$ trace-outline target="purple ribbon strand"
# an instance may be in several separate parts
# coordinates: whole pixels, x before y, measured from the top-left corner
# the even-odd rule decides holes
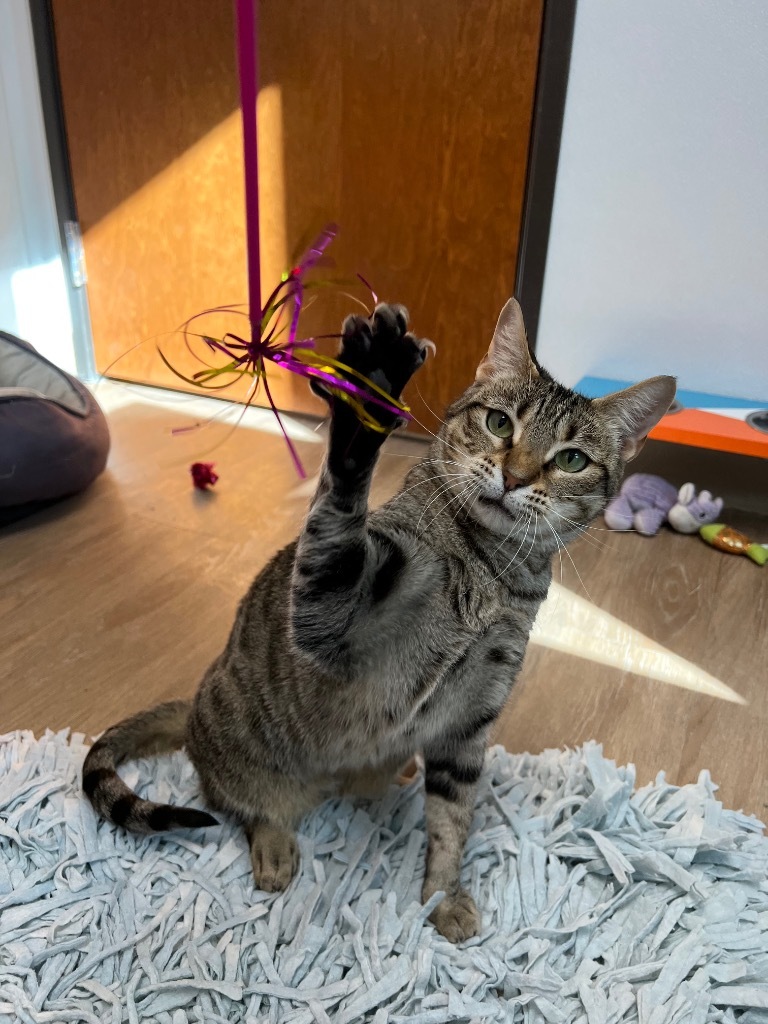
[[[256,0],[235,0],[236,34],[243,135],[245,190],[247,259],[249,314],[252,341],[260,340],[262,312],[260,269],[260,241],[258,175],[257,105],[259,67],[258,62],[258,26]]]

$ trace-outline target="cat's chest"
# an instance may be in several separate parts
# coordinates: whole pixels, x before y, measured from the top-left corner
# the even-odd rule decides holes
[[[430,649],[439,653],[430,661],[422,662],[420,682],[411,711],[408,729],[421,746],[478,716],[480,721],[493,720],[505,702],[521,666],[534,620],[549,586],[549,577],[545,572],[528,577],[513,588],[493,579],[478,581],[477,575],[458,572],[443,593],[443,606],[435,617],[437,626]]]
[[[496,566],[487,567],[458,562],[449,574],[444,596],[446,608],[452,628],[467,629],[473,634],[481,634],[512,614],[530,629],[539,607],[546,596],[551,580],[551,572],[548,566],[534,569],[524,566],[509,568],[507,572],[494,571]]]
[[[417,747],[424,748],[443,737],[469,729],[472,734],[495,719],[506,701],[522,664],[530,630],[530,616],[508,608],[481,631],[464,632],[449,656],[422,676],[422,685],[415,694],[404,728]]]

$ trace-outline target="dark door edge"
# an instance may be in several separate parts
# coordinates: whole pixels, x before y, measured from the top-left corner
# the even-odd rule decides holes
[[[37,71],[53,191],[58,222],[61,250],[64,261],[73,323],[75,355],[79,375],[86,380],[94,380],[98,375],[95,367],[89,310],[84,282],[84,264],[81,248],[79,223],[70,162],[60,83],[53,13],[51,0],[29,0],[29,8],[35,51]],[[75,280],[75,274],[83,276]]]
[[[526,180],[515,286],[515,294],[523,309],[530,347],[535,350],[539,321],[555,188],[568,83],[577,0],[545,0]]]

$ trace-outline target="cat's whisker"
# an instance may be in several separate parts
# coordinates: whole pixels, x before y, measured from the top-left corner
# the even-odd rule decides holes
[[[538,511],[532,511],[534,530],[529,548],[519,565],[520,566],[524,565],[530,556],[537,540],[538,518],[539,518]],[[529,528],[530,526],[530,520],[529,522]]]
[[[560,569],[560,581],[561,589],[564,585],[564,569],[562,555],[562,551],[565,547],[564,543],[560,539],[545,514],[542,517],[550,528],[552,530],[557,547]],[[558,592],[551,606],[548,610],[549,614],[545,621],[550,622],[554,620],[561,600],[561,594]]]
[[[454,523],[459,515],[468,508],[468,507],[480,491],[481,490],[481,486],[478,482],[470,492],[468,496],[460,506],[453,518]]]
[[[561,520],[562,518],[568,525],[567,533],[576,535],[568,537],[568,543],[574,540],[580,539],[596,549],[601,551],[605,549],[607,545],[602,541],[587,535],[585,526],[571,521],[556,513]]]
[[[590,526],[586,528],[594,532],[617,533],[615,532],[630,533],[640,533],[635,528],[631,528],[627,530],[619,531],[613,530],[606,527],[598,527]]]
[[[598,527],[591,525],[585,525],[581,524],[585,530],[593,532],[600,532],[613,533],[617,532],[606,527]],[[568,498],[572,498],[583,497],[583,495],[561,495],[561,497]],[[569,522],[574,522],[558,512],[554,513]],[[634,529],[623,531],[618,531],[618,532],[631,533],[637,533],[638,531]]]
[[[587,527],[572,520],[555,510],[553,506],[546,500],[540,499],[536,501],[525,502],[525,507],[541,513],[544,518],[547,519],[547,513],[552,513],[569,524],[571,528],[577,531],[579,537],[583,536],[583,532]],[[590,543],[599,549],[601,549],[606,545],[602,542],[590,537],[585,537],[585,542]]]
[[[460,449],[435,433],[414,416],[413,417],[413,422],[414,422],[434,438],[444,444],[449,448],[463,456],[465,454]]]
[[[430,479],[440,478],[449,475],[440,467],[444,466],[448,469],[454,470],[458,469],[468,476],[472,475],[472,469],[465,464],[454,461],[433,460],[435,461],[422,463],[420,465],[433,467],[430,473]]]
[[[436,491],[424,507],[416,524],[416,531],[418,531],[420,525],[425,515],[430,507],[443,496],[449,494],[453,489],[453,485],[450,480],[436,489]],[[463,493],[465,487],[469,486],[468,482],[461,489],[460,493]]]
[[[426,533],[443,512],[447,510],[450,504],[464,496],[465,502],[469,493],[470,498],[475,490],[479,488],[478,484],[471,483],[452,498],[447,501],[437,514],[423,530],[422,534]],[[454,522],[462,510],[463,504],[456,512],[452,519]]]
[[[471,494],[471,495],[467,502],[460,507],[460,511],[464,511],[469,505],[477,496],[481,490],[481,485],[477,483],[475,487]]]
[[[429,405],[424,398],[419,386],[418,381],[416,381],[415,384],[417,393],[422,402],[429,412],[444,426],[446,425],[445,420],[440,417]]]
[[[515,560],[525,544],[533,517],[535,514],[532,510],[530,510],[525,532],[519,546],[510,560],[502,571],[490,581],[493,583],[506,573],[512,566]],[[531,548],[525,558],[527,558],[532,548]],[[535,539],[535,531],[534,533],[534,541]],[[523,562],[526,561],[524,557]]]
[[[391,499],[390,504],[395,505],[401,499],[410,492],[420,487],[425,487],[429,488],[433,483],[432,479],[424,478],[399,492]],[[453,485],[452,481],[466,477],[466,473],[457,473],[455,474],[443,474],[440,478],[439,491],[448,489]]]
[[[558,514],[559,517],[569,524],[573,529],[578,530],[578,535],[595,544],[598,548],[603,549],[607,547],[607,543],[605,539],[591,536],[593,528],[583,524],[579,524],[564,517]],[[596,532],[612,532],[610,531],[593,531]],[[637,532],[635,531],[625,531],[628,532]]]
[[[420,456],[409,455],[402,453],[383,451],[382,457],[386,456],[410,459],[417,462],[422,465],[426,465],[439,464],[451,466],[459,466],[466,469],[466,464],[455,460],[435,458],[427,460]]]
[[[413,484],[398,493],[393,500],[400,498],[411,491],[421,486],[429,486],[435,482],[435,478],[429,477],[423,477]],[[468,476],[465,471],[460,473],[441,474],[437,479],[440,483],[448,480]]]
[[[566,545],[564,545],[563,549],[571,562],[581,585],[587,597],[592,604],[595,603],[592,598],[575,563],[571,554]],[[550,522],[549,525],[557,539],[559,535],[553,526]]]
[[[560,584],[563,585],[564,571],[563,561],[562,556],[562,551],[563,545],[555,533],[555,539],[558,546],[558,555],[560,571]],[[544,517],[550,527],[552,526],[546,519],[546,517]]]
[[[421,532],[421,535],[425,534],[437,520],[443,512],[445,512],[452,503],[466,496],[474,486],[472,481],[446,501],[444,503],[437,513]],[[423,518],[424,514],[422,512],[416,527],[417,530]],[[445,498],[445,490],[439,497]]]
[[[449,480],[436,490],[436,492],[427,504],[422,511],[415,528],[417,532],[422,521],[427,511],[434,503],[437,500],[454,487],[453,482]],[[455,475],[462,478],[465,474],[457,474]],[[464,488],[459,493],[464,494]],[[470,487],[470,484],[465,485]]]
[[[564,544],[552,525],[547,518],[545,514],[542,518],[543,518],[553,534],[557,547],[557,551],[559,559],[560,569],[560,583],[563,584],[563,569],[562,552]]]
[[[466,498],[475,494],[479,489],[480,485],[473,480],[470,480],[468,484],[459,492],[453,497],[447,501],[441,510],[441,512],[446,510],[449,505],[463,496]],[[460,505],[460,507],[458,511],[462,510]]]
[[[578,536],[583,538],[586,542],[590,543],[600,550],[606,548],[606,543],[599,539],[585,535],[591,528],[586,524],[580,524],[552,508],[553,513],[565,522],[569,524],[572,528],[578,531]]]
[[[494,550],[495,555],[506,543],[520,524],[521,519],[521,515],[516,513],[513,524],[509,532]]]
[[[534,531],[530,547],[521,565],[525,563],[530,556],[536,543],[538,526],[539,514],[537,511],[534,511]]]

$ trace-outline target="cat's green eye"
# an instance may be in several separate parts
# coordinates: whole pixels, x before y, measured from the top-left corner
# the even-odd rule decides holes
[[[491,433],[501,438],[506,438],[512,435],[514,429],[514,425],[510,417],[501,411],[497,410],[490,410],[487,417],[486,422],[488,428]]]
[[[577,449],[565,449],[556,453],[554,460],[556,466],[563,471],[567,473],[574,473],[582,471],[589,464],[589,459],[584,453]]]

